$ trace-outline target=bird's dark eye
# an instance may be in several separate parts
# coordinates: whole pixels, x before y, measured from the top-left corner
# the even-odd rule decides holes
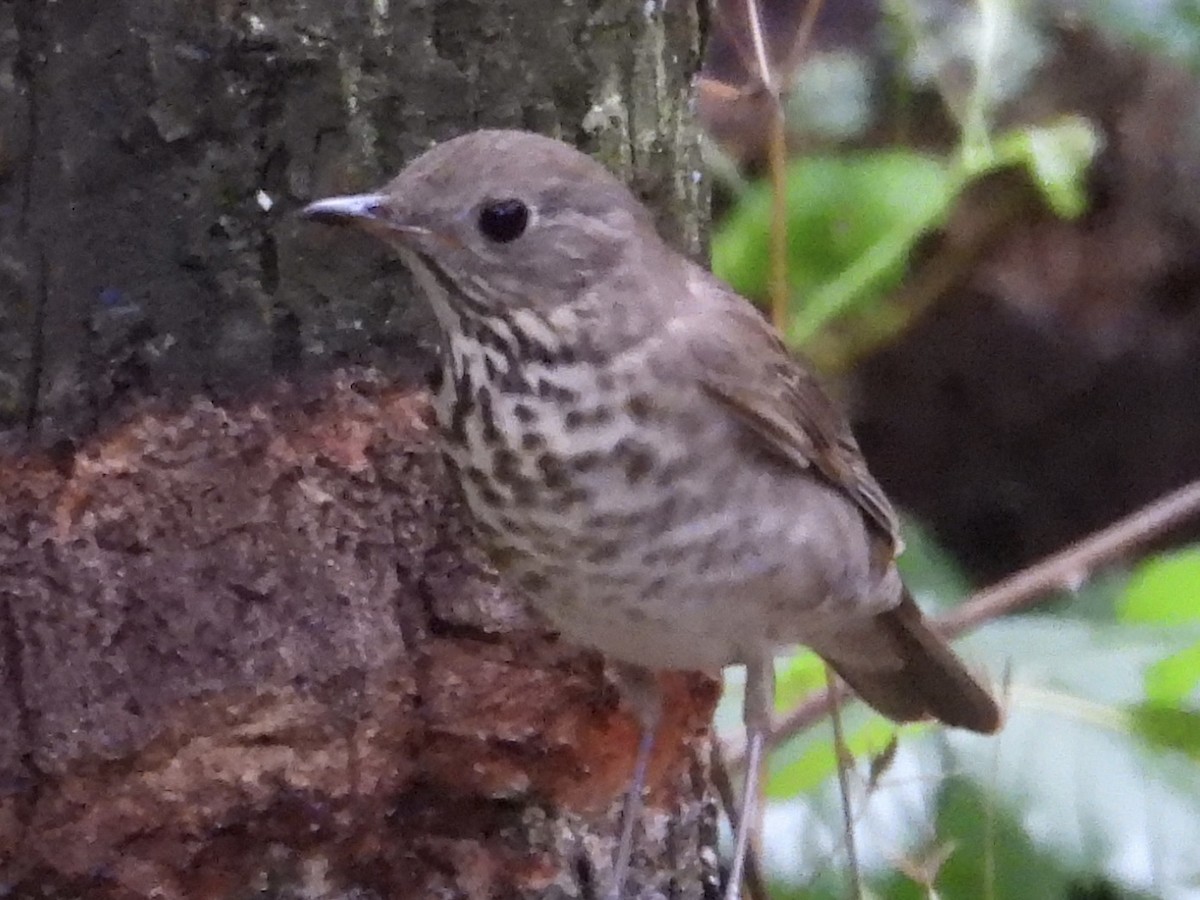
[[[530,217],[530,209],[520,199],[511,198],[488,202],[480,210],[478,226],[481,233],[490,240],[497,243],[508,243],[520,237],[527,228]]]

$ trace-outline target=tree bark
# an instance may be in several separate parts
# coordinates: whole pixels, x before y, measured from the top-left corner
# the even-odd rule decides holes
[[[0,892],[8,896],[169,897],[480,897],[587,896],[606,887],[637,732],[597,659],[557,642],[483,564],[437,460],[418,376],[428,364],[434,332],[403,271],[365,240],[304,227],[293,211],[312,196],[375,186],[432,141],[485,125],[535,128],[576,142],[622,173],[657,212],[665,234],[687,252],[700,253],[705,205],[687,87],[699,60],[700,10],[686,2],[520,0],[161,2],[152,0],[14,0],[0,7],[0,697]],[[700,676],[665,676],[668,701],[630,896],[700,897],[712,888],[715,827],[705,768],[715,683]]]

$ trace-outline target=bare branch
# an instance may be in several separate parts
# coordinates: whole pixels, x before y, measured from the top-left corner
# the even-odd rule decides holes
[[[1078,588],[1099,568],[1131,554],[1172,528],[1200,514],[1200,479],[1164,496],[1102,530],[976,594],[937,620],[938,630],[947,636],[953,637],[1003,615],[1032,605],[1053,591]]]

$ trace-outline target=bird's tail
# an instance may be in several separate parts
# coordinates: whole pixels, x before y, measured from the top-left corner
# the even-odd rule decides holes
[[[1001,710],[993,696],[968,670],[943,639],[932,630],[906,589],[898,607],[875,616],[864,627],[844,632],[815,648],[862,699],[880,713],[900,723],[932,717],[946,724],[984,733],[996,732],[1002,723]]]

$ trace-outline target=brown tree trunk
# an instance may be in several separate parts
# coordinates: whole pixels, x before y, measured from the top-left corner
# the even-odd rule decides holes
[[[487,124],[559,132],[622,172],[659,213],[664,230],[689,252],[699,252],[704,207],[686,91],[699,54],[700,13],[693,2],[481,0],[211,0],[195,3],[148,0],[13,0],[0,6],[0,678],[0,892],[8,896],[169,897],[581,897],[605,887],[637,733],[597,660],[547,636],[481,562],[440,471],[418,382],[434,334],[403,273],[371,245],[303,226],[293,211],[311,196],[374,185],[431,141]],[[710,883],[715,828],[705,763],[715,684],[699,676],[673,676],[631,896],[701,897]]]

